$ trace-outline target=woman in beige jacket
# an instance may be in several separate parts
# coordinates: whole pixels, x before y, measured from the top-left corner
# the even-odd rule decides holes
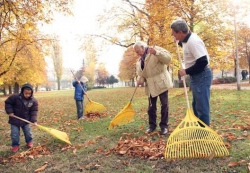
[[[161,103],[161,121],[159,125],[161,129],[161,135],[167,135],[168,119],[168,90],[173,87],[172,81],[171,80],[170,75],[167,69],[167,65],[170,63],[172,58],[170,53],[166,50],[160,47],[156,46],[152,47],[148,47],[146,43],[139,41],[135,43],[134,48],[135,52],[141,57],[138,61],[136,65],[136,71],[138,76],[137,81],[137,86],[142,85],[145,81],[145,91],[149,98],[148,114],[149,116],[149,129],[145,132],[149,133],[153,132],[157,126],[156,121],[157,115],[156,117],[157,106],[156,108],[157,97],[159,96]]]

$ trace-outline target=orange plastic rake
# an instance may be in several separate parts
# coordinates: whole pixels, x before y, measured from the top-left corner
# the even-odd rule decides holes
[[[217,133],[195,116],[192,109],[191,109],[189,104],[187,90],[185,81],[185,77],[183,77],[183,82],[184,86],[187,105],[188,109],[185,117],[177,127],[172,133],[168,139],[166,147],[165,156],[166,159],[173,159],[196,158],[200,158],[209,157],[213,152],[215,157],[219,157],[228,156],[229,153],[221,137]],[[177,42],[176,44],[178,53],[179,60],[182,68],[183,69],[179,51]],[[202,128],[201,124],[204,126]]]

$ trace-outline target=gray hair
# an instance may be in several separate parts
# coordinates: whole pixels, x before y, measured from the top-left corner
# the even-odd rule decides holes
[[[180,19],[173,21],[170,27],[172,28],[170,29],[172,29],[176,32],[182,31],[183,33],[187,33],[188,31],[188,26],[185,20],[181,19]]]
[[[134,50],[136,46],[137,47],[141,47],[141,46],[145,48],[146,46],[147,48],[147,44],[146,43],[141,41],[137,41],[133,46]]]

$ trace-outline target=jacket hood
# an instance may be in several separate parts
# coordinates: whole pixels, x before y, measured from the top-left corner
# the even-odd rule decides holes
[[[84,76],[82,76],[80,80],[83,84],[86,84],[89,80]]]
[[[31,89],[31,93],[32,91],[31,96],[32,98],[33,96],[33,86],[31,84],[27,83],[25,84],[21,87],[21,93],[23,96],[23,91],[26,87],[27,88]]]

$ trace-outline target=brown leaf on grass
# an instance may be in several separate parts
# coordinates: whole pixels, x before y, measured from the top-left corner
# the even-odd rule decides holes
[[[95,151],[98,153],[99,153],[105,149],[102,147],[99,148]]]
[[[250,173],[250,161],[249,163],[247,163],[248,170]]]
[[[246,131],[243,132],[245,133],[241,134],[246,137],[248,136],[248,132]]]
[[[85,145],[85,147],[87,147],[91,144],[96,144],[96,140],[91,140],[93,141],[87,141]]]
[[[143,123],[139,128],[139,130],[143,130],[144,126]]]
[[[215,150],[214,150],[210,153],[209,158],[210,161],[214,158],[215,154]]]
[[[98,168],[99,167],[102,165],[95,164],[94,166]]]
[[[74,147],[77,149],[83,148],[83,145],[82,144],[78,144]]]
[[[67,146],[62,148],[61,151],[68,151],[71,147],[72,146],[68,145]]]
[[[240,165],[247,163],[247,161],[243,160],[242,160],[238,162],[231,162],[227,165],[230,167]]]
[[[126,154],[127,150],[128,149],[122,148],[121,148],[119,152],[119,154],[123,155]]]
[[[123,161],[123,164],[127,166],[129,166],[129,162]]]
[[[231,149],[232,147],[230,143],[224,142],[226,143],[224,143],[227,148],[227,149]]]
[[[110,152],[134,157],[138,157],[144,159],[156,160],[161,158],[165,155],[164,154],[166,143],[165,141],[161,140],[154,142],[151,141],[151,140],[144,136],[140,136],[142,137],[135,138],[131,138],[127,137],[124,141],[121,137],[120,139],[116,146],[114,148],[109,150]]]
[[[44,171],[47,166],[47,164],[45,164],[45,165],[39,168],[34,171],[35,173],[39,172]]]
[[[89,170],[90,169],[98,169],[101,165],[95,163],[91,163],[87,165],[86,164],[85,169]]]
[[[76,150],[78,149],[74,148],[73,151],[73,155],[76,155]]]
[[[44,145],[44,147],[40,146],[36,146],[38,147],[33,147],[26,151],[20,153],[16,153],[15,155],[9,157],[8,161],[15,162],[25,162],[27,158],[31,158],[32,159],[36,158],[41,157],[44,155],[49,155],[50,153]]]

